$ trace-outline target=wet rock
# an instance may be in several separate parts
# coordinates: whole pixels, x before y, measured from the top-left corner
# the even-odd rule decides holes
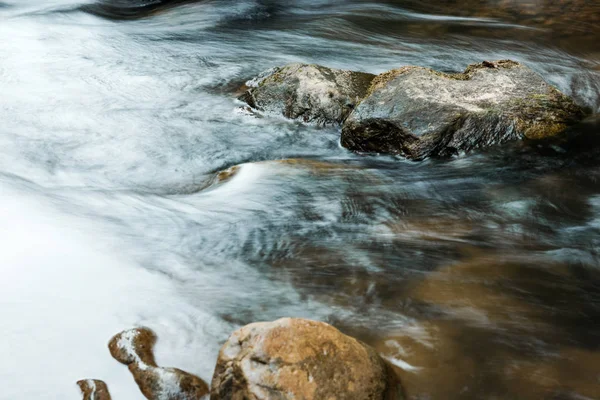
[[[249,89],[239,98],[251,107],[270,114],[279,115],[309,123],[316,123],[321,125],[334,124],[341,124],[347,117],[356,105],[366,94],[370,84],[375,76],[370,74],[329,68],[317,65],[299,64],[291,64],[286,66],[267,71],[257,78],[247,83]]]
[[[223,183],[229,180],[235,176],[239,171],[241,167],[236,165],[229,168],[225,170],[219,171],[217,174],[216,179],[218,183]]]
[[[83,400],[111,400],[111,397],[107,387],[106,383],[100,380],[87,379],[78,381],[77,383],[83,395]]]
[[[341,141],[343,146],[358,151],[397,154],[413,159],[419,159],[429,156],[444,156],[523,138],[538,139],[554,136],[584,118],[585,112],[568,97],[546,82],[536,73],[522,64],[506,60],[470,65],[464,73],[448,74],[421,67],[405,67],[387,72],[374,79],[367,95],[344,123]]]
[[[401,388],[391,369],[373,349],[339,331],[328,324],[309,320],[284,318],[273,322],[254,323],[242,328],[234,333],[221,349],[212,383],[211,400],[243,399],[303,399],[307,400],[334,399],[340,400],[375,399],[389,400],[402,398]]]
[[[125,331],[113,337],[109,343],[109,349],[112,356],[118,361],[127,365],[140,389],[146,398],[150,400],[196,400],[201,399],[209,393],[208,385],[198,377],[176,368],[165,368],[157,366],[153,354],[153,347],[156,341],[156,336],[152,331],[146,328],[138,328]]]
[[[178,5],[195,2],[199,2],[202,0],[101,0],[94,3],[85,4],[79,7],[80,10],[104,18],[116,20],[126,20],[144,18],[152,15],[156,13]]]

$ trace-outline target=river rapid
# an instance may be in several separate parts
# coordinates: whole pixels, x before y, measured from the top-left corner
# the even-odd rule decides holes
[[[265,69],[294,61],[378,73],[404,65],[422,65],[445,71],[461,71],[470,63],[508,58],[524,62],[581,104],[600,112],[600,46],[588,18],[567,20],[568,29],[517,13],[491,13],[452,2],[298,0],[294,1],[230,0],[187,2],[171,7],[149,7],[141,2],[114,1],[107,6],[76,0],[2,0],[0,10],[0,399],[80,399],[75,381],[84,378],[105,379],[115,400],[143,399],[126,369],[111,358],[105,345],[113,334],[136,325],[148,326],[158,332],[157,359],[160,365],[179,367],[210,381],[219,348],[233,330],[250,322],[293,316],[324,320],[374,346],[395,365],[410,399],[600,399],[600,158],[590,137],[599,131],[597,121],[588,121],[572,132],[585,138],[568,145],[537,148],[517,143],[444,160],[413,162],[387,156],[353,154],[340,146],[338,129],[313,127],[277,118],[256,118],[239,111],[235,93],[243,83]]]

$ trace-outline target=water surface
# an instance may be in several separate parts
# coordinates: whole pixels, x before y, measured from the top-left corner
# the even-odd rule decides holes
[[[524,62],[581,104],[600,112],[600,49],[592,38],[595,4],[574,11],[514,2],[491,2],[485,7],[453,2],[300,0],[292,2],[262,0],[183,2],[168,7],[151,3],[114,1],[101,6],[74,0],[11,0],[0,3],[0,235],[2,246],[0,254],[0,399],[76,399],[78,378],[106,379],[114,399],[142,399],[127,370],[111,359],[105,345],[112,334],[135,325],[147,325],[159,333],[158,362],[194,372],[209,382],[220,345],[234,329],[249,322],[294,316],[325,320],[371,344],[396,365],[410,399],[600,399],[600,160],[591,139],[599,127],[592,119],[571,132],[582,138],[562,146],[533,147],[516,144],[449,159],[412,162],[385,156],[352,154],[339,146],[339,132],[269,117],[258,119],[239,112],[235,92],[243,82],[271,66],[298,61],[376,73],[407,64],[458,72],[473,62],[509,58]]]

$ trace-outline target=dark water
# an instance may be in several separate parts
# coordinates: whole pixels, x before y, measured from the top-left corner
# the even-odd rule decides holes
[[[104,344],[113,333],[136,324],[148,325],[159,333],[158,362],[183,368],[210,380],[219,347],[233,329],[250,322],[292,315],[325,320],[371,344],[396,365],[409,399],[600,399],[600,168],[597,118],[572,129],[570,141],[534,146],[520,143],[444,160],[410,162],[392,157],[356,155],[340,147],[336,129],[319,129],[275,118],[258,119],[236,112],[235,92],[243,82],[269,67],[298,60],[376,73],[410,63],[448,71],[462,71],[468,63],[509,58],[525,63],[591,110],[600,112],[600,47],[596,44],[598,4],[584,1],[560,2],[278,1],[130,2],[84,3],[71,0],[14,0],[0,3],[0,244],[0,356],[0,399],[78,398],[73,382],[84,377],[106,379],[116,400],[141,398],[127,372],[110,358]]]

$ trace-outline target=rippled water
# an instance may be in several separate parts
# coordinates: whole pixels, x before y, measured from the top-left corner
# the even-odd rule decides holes
[[[250,322],[292,315],[325,320],[370,343],[397,365],[410,399],[600,399],[600,159],[590,138],[598,132],[598,120],[590,120],[572,132],[582,138],[561,146],[534,148],[518,144],[446,160],[412,162],[385,156],[354,155],[339,146],[339,133],[274,118],[257,119],[237,112],[236,90],[249,78],[270,67],[297,60],[376,73],[410,63],[453,72],[480,60],[509,58],[523,61],[589,109],[600,112],[600,50],[588,36],[595,34],[581,10],[581,29],[562,30],[534,19],[514,18],[465,7],[454,13],[455,3],[300,0],[292,2],[262,0],[186,2],[175,7],[130,7],[143,2],[112,2],[112,8],[73,0],[11,0],[0,3],[0,325],[0,399],[77,399],[76,379],[105,378],[115,399],[142,399],[127,370],[111,359],[105,345],[112,334],[136,324],[147,325],[159,333],[158,363],[180,367],[210,380],[219,347],[233,329]]]

